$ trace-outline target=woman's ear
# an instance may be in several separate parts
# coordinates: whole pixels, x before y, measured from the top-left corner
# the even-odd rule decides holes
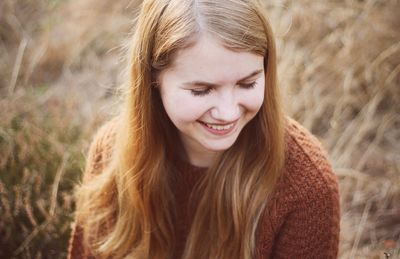
[[[156,80],[152,82],[151,87],[158,90],[160,89],[160,85],[158,80]]]
[[[158,90],[160,89],[160,73],[157,71],[153,71],[152,74],[152,80],[151,87]]]

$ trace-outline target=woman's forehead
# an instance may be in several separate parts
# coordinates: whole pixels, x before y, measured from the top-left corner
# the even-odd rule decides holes
[[[212,82],[218,84],[230,83],[233,80],[239,80],[257,71],[264,69],[264,57],[250,52],[246,52],[234,51],[227,48],[217,39],[209,35],[205,35],[200,37],[190,46],[177,52],[171,65],[167,71],[187,80],[199,80]]]

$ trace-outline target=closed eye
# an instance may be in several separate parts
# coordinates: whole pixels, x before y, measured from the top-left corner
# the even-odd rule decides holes
[[[191,94],[195,96],[204,96],[210,93],[212,89],[211,86],[210,88],[202,89],[190,89]],[[243,83],[239,85],[241,88],[246,89],[251,89],[255,87],[256,83],[257,82],[253,82],[251,83]]]
[[[251,89],[255,87],[256,83],[255,81],[251,83],[243,83],[239,85],[241,87],[245,89]]]
[[[208,88],[206,89],[191,89],[190,91],[192,95],[197,96],[204,96],[210,93],[212,89],[213,88]]]

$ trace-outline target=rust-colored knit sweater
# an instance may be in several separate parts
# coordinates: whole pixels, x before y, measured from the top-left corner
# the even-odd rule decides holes
[[[326,259],[337,258],[340,226],[340,215],[339,196],[337,179],[333,172],[319,143],[312,135],[296,122],[289,119],[286,128],[285,144],[287,149],[286,154],[285,167],[278,182],[277,187],[260,221],[256,241],[256,259],[275,258],[302,259],[317,258]],[[179,218],[177,225],[178,250],[182,250],[185,243],[185,238],[191,224],[189,216],[185,212],[188,205],[188,197],[193,187],[204,169],[199,168],[183,162],[179,167],[180,175],[176,188],[176,195],[179,206],[178,211]],[[115,133],[115,123],[111,122],[103,126],[95,136],[90,148],[85,173],[85,177],[100,173],[112,152],[112,146]],[[68,258],[94,258],[86,253],[82,241],[82,227],[74,225],[68,251]]]

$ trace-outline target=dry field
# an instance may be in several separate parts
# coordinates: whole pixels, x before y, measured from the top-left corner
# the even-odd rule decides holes
[[[127,0],[112,1],[104,0],[1,0],[0,6],[0,258],[65,258],[74,204],[71,194],[74,184],[79,181],[92,134],[101,123],[115,114],[118,100],[114,95],[116,87],[124,78],[123,45],[129,34],[138,3]],[[340,181],[342,220],[339,258],[387,258],[400,258],[400,28],[400,1],[396,0],[264,0],[278,40],[279,76],[287,112],[319,137],[328,151],[335,171]]]

